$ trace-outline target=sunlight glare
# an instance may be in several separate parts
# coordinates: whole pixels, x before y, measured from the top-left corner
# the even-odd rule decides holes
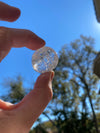
[[[97,22],[97,20],[94,20],[93,26],[94,24],[94,30],[95,28],[96,32],[99,32],[100,34],[100,23]]]

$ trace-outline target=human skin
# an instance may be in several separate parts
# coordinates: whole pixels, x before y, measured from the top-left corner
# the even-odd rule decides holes
[[[49,102],[52,98],[53,94],[52,89],[52,80],[54,76],[54,72],[52,70],[51,72],[47,72],[42,74],[38,77],[36,82],[32,91],[22,99],[19,103],[14,105],[14,104],[0,100],[0,133],[28,133],[31,127],[36,120],[43,111]],[[0,27],[0,62],[4,59],[5,55],[6,57],[12,47],[16,47],[17,48],[22,47],[26,47],[32,50],[35,50],[40,48],[44,46],[46,42],[31,31],[23,29],[16,29],[12,28]],[[20,11],[19,9],[8,5],[2,2],[0,2],[0,20],[12,22],[18,19],[20,15]]]

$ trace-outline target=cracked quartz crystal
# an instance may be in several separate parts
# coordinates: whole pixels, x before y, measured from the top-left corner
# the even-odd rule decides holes
[[[40,73],[42,73],[46,72],[51,71],[57,66],[58,62],[58,57],[56,53],[52,48],[48,47],[43,47],[41,48],[36,51],[35,52],[32,57],[32,65],[34,69],[35,70]]]

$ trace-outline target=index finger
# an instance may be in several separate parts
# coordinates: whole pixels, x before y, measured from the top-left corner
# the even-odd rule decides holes
[[[10,6],[9,5],[2,2],[0,2],[0,20],[2,20],[12,22],[16,20],[16,18],[17,20],[20,15],[20,10],[17,8]]]
[[[35,50],[40,48],[44,46],[45,45],[45,41],[39,37],[31,31],[23,29],[16,29],[12,28],[0,27],[0,63],[1,61],[8,53],[12,47],[17,47],[15,48],[22,47],[26,47],[32,50]]]

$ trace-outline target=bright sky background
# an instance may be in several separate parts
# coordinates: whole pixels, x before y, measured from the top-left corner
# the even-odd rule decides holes
[[[87,36],[92,36],[95,40],[95,48],[96,50],[100,50],[100,45],[99,47],[100,39],[100,24],[97,22],[95,14],[92,0],[2,0],[2,2],[4,2],[10,5],[20,8],[21,12],[21,16],[20,17],[17,21],[12,23],[0,21],[0,26],[2,26],[16,28],[28,29],[32,31],[42,38],[46,41],[46,45],[52,47],[56,52],[60,52],[59,51],[63,45],[67,43],[68,44],[72,41],[79,38],[81,34]],[[36,79],[37,72],[36,74],[34,70],[33,70],[31,62],[33,51],[25,48],[15,49],[13,48],[9,54],[0,64],[0,85],[4,79],[9,77],[13,77],[20,74],[28,82],[30,86],[34,80],[34,78]],[[4,91],[3,88],[1,93]]]

